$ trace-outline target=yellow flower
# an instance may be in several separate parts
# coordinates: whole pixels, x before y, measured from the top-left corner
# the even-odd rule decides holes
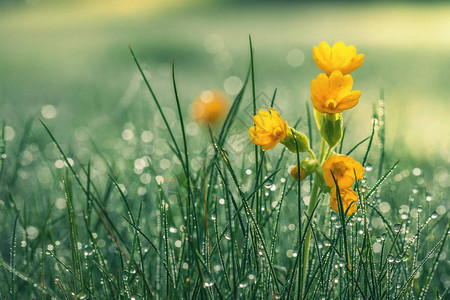
[[[201,124],[213,124],[217,121],[222,117],[225,116],[228,111],[229,103],[228,99],[225,94],[220,91],[216,90],[206,90],[201,93],[195,100],[193,104],[191,112],[193,117]]]
[[[291,176],[293,177],[295,181],[298,181],[298,167],[297,165],[293,167],[290,172]],[[302,181],[306,176],[305,170],[301,167],[300,168],[300,181]]]
[[[364,54],[357,54],[354,46],[350,45],[346,47],[345,43],[341,42],[334,44],[332,48],[325,42],[321,42],[317,48],[316,45],[313,49],[313,57],[317,64],[320,69],[324,71],[329,76],[333,71],[337,70],[341,71],[344,75],[350,73],[359,67],[363,64]]]
[[[325,74],[319,74],[316,79],[311,81],[311,97],[312,103],[315,109],[322,113],[340,113],[357,105],[361,94],[361,91],[352,91],[353,79],[350,75],[344,75],[339,71],[334,71],[329,77]]]
[[[350,188],[344,188],[346,189],[341,189],[339,190],[342,202],[343,210],[344,214],[346,211],[348,216],[353,214],[356,212],[357,208],[356,202],[358,201],[358,197],[356,193]],[[336,187],[333,187],[330,192],[330,204],[331,208],[337,212],[339,212],[339,207],[337,195],[336,191]]]
[[[335,182],[331,173],[333,173],[335,179],[340,189],[345,189],[350,187],[353,185],[355,177],[359,180],[363,178],[363,166],[358,162],[352,158],[348,156],[342,155],[337,156],[333,156],[328,158],[322,165],[324,171],[323,176],[326,183],[329,187],[335,187]]]
[[[270,112],[263,110],[258,111],[258,114],[253,117],[255,125],[249,129],[249,134],[251,138],[251,142],[256,145],[261,145],[263,152],[274,147],[286,137],[286,133],[288,129],[287,122],[283,121],[278,112],[276,112],[273,108],[269,108]]]

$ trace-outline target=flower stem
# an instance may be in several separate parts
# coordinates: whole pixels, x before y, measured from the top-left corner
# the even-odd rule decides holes
[[[306,279],[308,264],[309,252],[311,237],[311,228],[312,224],[311,222],[310,225],[307,230],[304,242],[304,247],[303,264],[302,288],[302,293],[305,287]],[[314,182],[312,189],[310,201],[308,207],[307,215],[311,220],[312,223],[312,221],[314,208],[316,204],[318,197],[319,187],[315,179]]]
[[[322,138],[321,144],[321,148],[319,156],[319,163],[322,164],[324,159],[326,145],[326,141]]]
[[[323,160],[327,160],[325,159],[329,158],[330,155],[333,148],[329,147],[328,146],[328,151],[327,149],[326,155],[325,155]]]
[[[311,237],[311,230],[312,222],[307,230],[304,242],[304,251],[302,269],[303,274],[302,275],[302,281],[301,292],[303,292],[305,287],[307,271],[308,266],[309,252]],[[312,221],[314,209],[318,198],[319,190],[319,186],[317,182],[317,175],[315,175],[314,180],[313,186],[312,188],[310,201],[308,207],[307,216]],[[325,157],[326,142],[322,137],[321,147],[319,157],[319,162],[321,165],[323,161]]]

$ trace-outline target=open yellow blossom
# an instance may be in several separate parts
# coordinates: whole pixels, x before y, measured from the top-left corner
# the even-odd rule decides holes
[[[324,71],[329,76],[333,71],[337,70],[341,71],[344,75],[350,73],[359,67],[360,67],[363,62],[364,58],[364,54],[357,54],[356,48],[352,45],[346,46],[345,43],[340,41],[335,44],[331,47],[325,42],[320,42],[319,47],[315,46],[313,49],[313,57],[317,64],[320,69]]]
[[[358,162],[352,158],[348,156],[344,155],[339,155],[337,156],[333,156],[328,158],[322,165],[324,171],[323,176],[326,183],[329,187],[335,187],[335,182],[333,178],[333,174],[340,189],[350,188],[354,184],[355,174],[357,179],[359,180],[363,178],[363,166]]]
[[[344,188],[346,189],[341,189],[339,190],[342,202],[342,207],[345,214],[346,211],[348,216],[353,214],[357,211],[357,206],[355,202],[358,201],[358,197],[354,190],[350,188]],[[336,187],[333,187],[330,192],[330,204],[331,208],[337,212],[339,212],[339,205],[336,191]]]
[[[191,112],[193,117],[200,123],[205,124],[213,124],[219,120],[219,119],[227,114],[229,106],[229,102],[227,97],[223,92],[216,90],[206,90],[201,93],[196,99],[193,104]]]
[[[293,177],[295,181],[298,181],[298,167],[297,165],[293,167],[290,172],[291,176]],[[302,181],[306,176],[305,170],[301,167],[300,168],[300,181]]]
[[[258,111],[258,114],[253,117],[255,125],[249,129],[249,134],[251,138],[251,142],[256,145],[260,145],[264,151],[274,148],[277,144],[285,139],[288,128],[287,123],[281,117],[273,108],[269,108],[270,112],[263,110]]]
[[[322,113],[340,113],[357,105],[358,104],[361,93],[360,91],[352,91],[353,79],[350,75],[344,75],[339,71],[334,71],[329,77],[325,74],[319,74],[316,79],[311,81],[311,97],[312,103],[315,109]]]

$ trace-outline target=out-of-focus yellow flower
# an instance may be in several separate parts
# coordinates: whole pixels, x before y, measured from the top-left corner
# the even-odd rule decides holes
[[[344,75],[339,71],[334,71],[329,77],[325,74],[319,74],[316,79],[312,80],[311,85],[311,97],[312,103],[315,109],[322,113],[340,113],[345,110],[352,108],[358,104],[361,93],[360,91],[352,91],[353,79],[350,75]]]
[[[298,181],[298,167],[297,165],[293,167],[290,172],[291,176],[293,177],[295,181]],[[300,181],[301,181],[306,177],[306,173],[304,169],[301,166],[300,169]]]
[[[359,180],[363,178],[363,166],[358,162],[352,158],[343,154],[338,156],[333,156],[328,158],[322,165],[324,171],[323,176],[326,183],[329,187],[335,187],[335,182],[331,173],[332,172],[340,189],[344,189],[349,188],[353,185],[355,177]]]
[[[324,71],[329,76],[333,71],[337,70],[341,71],[344,75],[350,73],[359,67],[363,64],[364,54],[357,54],[356,48],[351,45],[347,46],[341,41],[334,44],[332,48],[325,42],[320,42],[319,47],[315,46],[313,49],[313,57],[317,64],[320,69]]]
[[[227,114],[229,107],[229,103],[228,99],[224,93],[218,90],[206,90],[201,93],[195,100],[193,104],[191,112],[193,117],[201,124],[213,124]]]
[[[283,121],[280,115],[273,108],[269,108],[270,112],[263,110],[258,111],[258,114],[253,117],[255,125],[249,129],[249,134],[251,138],[251,142],[256,145],[261,145],[263,152],[274,147],[280,142],[284,140],[288,129],[287,122]]]
[[[355,191],[350,188],[344,188],[346,189],[341,189],[339,190],[342,202],[343,210],[344,214],[346,211],[348,216],[353,214],[357,211],[357,207],[356,203],[351,203],[358,201],[358,197]],[[331,189],[330,194],[330,204],[331,208],[337,212],[339,212],[339,207],[337,195],[336,191],[336,187],[335,186]]]

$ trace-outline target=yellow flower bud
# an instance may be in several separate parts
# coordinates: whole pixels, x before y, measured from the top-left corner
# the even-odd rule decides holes
[[[291,170],[290,173],[292,177],[293,177],[295,181],[298,181],[298,177],[299,171],[298,166],[294,166]],[[300,168],[300,181],[304,180],[304,179],[306,176],[305,170],[301,167]]]
[[[300,180],[303,180],[306,176],[311,174],[316,171],[316,169],[319,165],[317,160],[313,159],[314,158],[306,157],[308,158],[303,159],[300,164]],[[294,166],[291,170],[290,173],[295,180],[298,181],[298,166]]]

